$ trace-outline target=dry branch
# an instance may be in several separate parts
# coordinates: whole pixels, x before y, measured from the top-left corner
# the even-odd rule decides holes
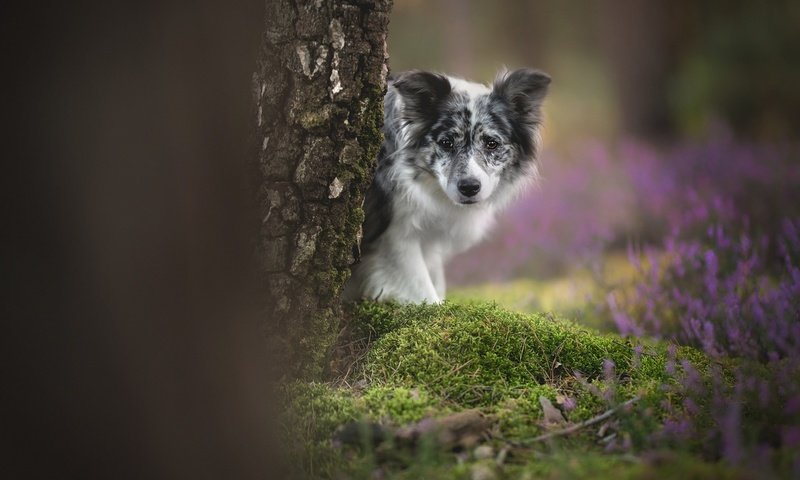
[[[636,396],[612,408],[601,414],[579,423],[563,429],[549,432],[530,439],[519,442],[510,442],[513,446],[520,447],[525,447],[531,444],[547,440],[558,436],[562,436],[571,434],[586,427],[599,423],[613,416],[616,412],[633,404],[640,400],[640,396]]]

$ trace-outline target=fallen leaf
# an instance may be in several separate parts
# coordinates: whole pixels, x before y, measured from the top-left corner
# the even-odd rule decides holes
[[[473,480],[496,480],[497,476],[491,467],[480,463],[472,466],[471,469],[471,474],[470,478]]]
[[[562,414],[560,410],[553,406],[550,400],[543,396],[540,396],[539,399],[540,405],[542,406],[544,417],[544,421],[545,425],[549,426],[558,425],[563,425],[566,421]]]
[[[473,452],[474,457],[479,460],[486,459],[494,457],[494,449],[489,445],[482,445],[475,448]]]

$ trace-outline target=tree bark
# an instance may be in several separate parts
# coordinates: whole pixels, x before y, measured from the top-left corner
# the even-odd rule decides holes
[[[324,361],[335,339],[341,314],[338,296],[349,274],[364,215],[362,206],[380,144],[387,65],[386,38],[391,0],[267,0],[265,33],[253,87],[256,100],[255,139],[259,184],[257,190],[261,223],[256,257],[267,299],[268,334],[288,362],[290,374],[317,377],[326,367]]]

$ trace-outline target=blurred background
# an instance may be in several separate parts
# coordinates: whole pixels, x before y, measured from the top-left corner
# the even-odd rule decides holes
[[[493,298],[519,309],[577,308],[596,287],[630,274],[629,246],[660,245],[668,233],[678,230],[685,212],[713,203],[734,202],[738,221],[746,218],[764,233],[774,233],[783,217],[796,214],[799,201],[796,139],[800,118],[800,3],[784,0],[771,2],[667,0],[586,2],[574,0],[504,1],[458,0],[396,0],[390,28],[390,67],[395,72],[415,68],[439,71],[489,83],[501,67],[539,67],[554,78],[545,106],[543,181],[505,214],[486,243],[456,259],[449,269],[450,285],[471,286],[453,291],[454,298]]]
[[[264,2],[256,0],[177,2],[79,2],[66,4],[5,2],[0,9],[0,34],[5,68],[0,91],[3,119],[2,229],[0,263],[3,275],[3,352],[2,470],[4,478],[282,478],[273,474],[280,456],[273,439],[274,425],[268,358],[262,337],[263,319],[244,299],[252,288],[247,275],[251,250],[241,173],[247,158],[252,101],[250,84],[263,27]]]
[[[772,140],[791,137],[800,125],[800,96],[796,88],[800,79],[800,4],[787,0],[757,3],[743,1],[637,0],[608,0],[600,3],[576,0],[432,0],[396,0],[389,37],[391,69],[398,71],[415,68],[437,70],[481,81],[490,81],[500,67],[532,66],[550,72],[555,81],[547,106],[547,145],[569,146],[578,138],[613,138],[625,134],[653,140],[670,140],[677,137],[704,138],[721,124],[746,137]]]

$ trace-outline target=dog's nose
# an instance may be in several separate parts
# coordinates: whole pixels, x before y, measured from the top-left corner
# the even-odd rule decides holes
[[[457,186],[460,193],[467,197],[473,197],[480,191],[481,185],[479,181],[475,179],[463,179],[458,182]]]

